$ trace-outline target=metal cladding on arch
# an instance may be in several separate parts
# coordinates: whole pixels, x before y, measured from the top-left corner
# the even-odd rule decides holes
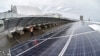
[[[36,7],[24,6],[11,6],[11,11],[18,14],[25,15],[42,15],[42,11],[40,9]]]
[[[36,25],[45,23],[49,23],[47,24],[51,23],[56,22],[54,23],[59,22],[59,23],[62,22],[72,22],[70,20],[62,19],[51,18],[53,17],[49,18],[51,17],[22,17],[20,18],[11,18],[8,20],[6,20],[4,21],[5,29],[17,27],[26,27],[24,26],[32,24]]]
[[[29,29],[29,25],[31,25],[31,24],[36,26],[34,28],[37,30],[42,30],[44,28],[48,28],[48,25],[51,24],[57,24],[55,26],[59,25],[58,24],[58,23],[61,24],[65,23],[63,24],[73,22],[73,21],[67,19],[63,19],[50,17],[21,17],[19,18],[8,18],[7,21],[5,17],[4,22],[4,29],[5,31],[3,32],[9,31],[10,34],[15,33],[17,32],[18,34],[22,35],[25,33],[21,31],[24,31],[25,29]],[[6,33],[7,35],[9,34],[7,33]],[[44,26],[44,24],[45,24],[45,25]],[[10,35],[10,36],[11,36],[12,35]],[[12,36],[12,38],[13,38],[13,37]]]

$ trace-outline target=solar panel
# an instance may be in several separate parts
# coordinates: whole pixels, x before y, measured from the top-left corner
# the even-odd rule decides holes
[[[42,56],[46,55],[47,56],[58,55],[62,49],[66,41],[68,40],[68,38],[64,39],[66,38],[63,39],[56,38],[54,39],[50,39],[41,44],[34,48],[33,48],[30,50],[20,55],[21,56]],[[63,44],[62,46],[58,46],[62,44]],[[65,42],[63,42],[64,40]],[[61,41],[62,40],[62,43]],[[55,44],[55,42],[56,42],[56,43]],[[59,49],[58,50],[58,48],[59,48]]]
[[[77,34],[85,32],[94,31],[86,25],[82,26],[78,27],[80,28],[76,28],[74,34]]]
[[[35,46],[33,39],[32,41],[27,41],[27,42],[20,44],[12,48],[11,48],[11,54],[12,56],[18,55],[19,53],[26,51],[27,49],[29,49]],[[58,29],[55,31],[50,33],[52,33],[45,34],[37,39],[39,44],[40,43],[45,40],[46,38],[48,38],[52,36],[52,37],[56,35],[54,35],[56,33],[58,34],[58,33],[62,33],[62,31],[64,31],[67,27],[64,27],[63,30],[60,30],[60,29],[62,29],[62,27],[60,29]],[[43,50],[46,49],[46,47],[49,47],[52,43],[55,42],[57,38],[54,39],[49,39],[48,41],[45,41],[44,43],[39,45],[39,46],[35,47],[32,51],[32,52],[36,52],[35,50],[37,49],[38,50],[42,49],[40,47],[44,47]],[[27,52],[24,53],[24,54],[22,54],[22,56],[26,54],[26,55],[31,55],[31,54],[33,55],[29,50],[29,53],[31,53],[31,54],[27,54]],[[60,30],[60,31],[57,31],[57,30]],[[37,53],[39,52],[37,51]],[[43,39],[43,40],[40,40]],[[39,48],[38,48],[39,47]],[[34,51],[33,50],[34,50]]]
[[[12,48],[11,47],[11,52],[12,56],[14,56],[20,53],[21,52],[25,51],[25,50],[30,48],[34,46],[35,45],[32,40],[30,43],[28,40],[27,42],[20,44]],[[53,34],[55,33],[54,31],[54,33],[50,33],[45,35],[40,38],[40,39],[44,39],[49,37]],[[44,40],[38,40],[38,43],[42,41]]]
[[[38,55],[41,53],[41,49],[42,51],[47,49],[45,48],[47,48],[56,40],[49,40],[43,43],[44,44],[39,45],[36,47],[30,50],[24,54],[20,55],[22,56],[27,55],[25,56],[29,56],[32,55],[30,56],[35,55],[33,56]],[[48,46],[48,44],[49,44],[49,45]]]
[[[97,40],[96,38],[99,38],[100,39],[98,32],[92,32],[94,33],[80,35],[77,36],[73,36],[69,45],[64,55],[65,56],[99,56],[100,54],[98,54],[98,51],[100,53],[100,45]],[[94,37],[95,36],[97,37]]]
[[[62,28],[63,30],[59,32],[60,31],[53,32],[43,36],[38,39],[44,39],[38,43],[42,43],[40,44],[34,47],[34,46],[33,42],[29,42],[26,46],[24,44],[24,47],[19,49],[19,50],[14,51],[14,53],[12,52],[13,53],[12,56],[16,55],[23,56],[59,56],[59,55],[68,41],[69,41],[69,43],[67,48],[64,53],[63,56],[100,56],[100,33],[95,31],[94,31],[86,25],[82,26],[78,27],[80,28],[75,29],[75,31],[74,31],[70,29],[72,31],[69,31],[66,33],[67,29],[67,25],[66,28]],[[68,33],[72,34],[70,33],[73,31],[74,33],[73,32],[72,36],[67,34]],[[52,38],[51,36],[51,40],[50,38],[49,37],[52,35],[55,34]],[[46,38],[48,38],[50,39],[45,40],[47,41],[44,41]],[[64,35],[63,34],[66,34],[66,35],[63,36],[65,37],[60,37]],[[70,42],[69,40],[71,38]],[[42,42],[43,40],[44,42]]]

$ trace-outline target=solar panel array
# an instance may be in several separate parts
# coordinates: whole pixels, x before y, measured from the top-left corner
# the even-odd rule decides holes
[[[21,52],[22,52],[34,46],[35,45],[34,41],[27,41],[24,43],[18,44],[18,45],[12,48],[11,49],[11,55],[14,56],[20,53]],[[41,36],[40,39],[44,39],[49,37],[55,33],[56,32],[47,34]],[[44,41],[42,40],[37,40],[39,44],[41,41]]]
[[[97,32],[93,32],[93,33],[83,35],[85,34],[82,35],[74,36],[72,37],[74,38],[72,38],[70,43],[64,55],[65,56],[100,56],[100,34]]]
[[[36,45],[33,40],[32,38],[31,41],[27,41],[23,43],[19,44],[16,46],[11,48],[11,55],[14,56],[22,52],[23,52],[28,49]],[[51,35],[53,39],[53,36],[52,35],[56,36],[53,34],[57,33],[59,34],[63,32],[62,31],[66,30],[66,28],[67,30],[69,26],[67,27],[65,25],[53,31],[46,34],[44,34],[40,36],[36,37],[39,39],[37,39],[38,43],[42,42],[43,41],[47,38],[51,37]],[[50,41],[48,40],[45,44],[44,42],[43,45],[43,46],[46,45],[47,42],[49,43],[47,44],[52,44],[54,41],[56,41],[51,39]],[[59,29],[60,31],[60,32],[58,31]],[[41,45],[43,44],[40,45],[38,46],[42,46]],[[62,29],[64,30],[61,30]],[[59,32],[60,33],[58,33],[58,32]],[[24,55],[24,54],[23,53],[23,55]],[[51,42],[52,42],[52,43],[51,43]]]
[[[42,51],[48,49],[46,48],[50,48],[48,47],[53,44],[57,39],[51,39],[41,44],[34,48],[33,48],[27,52],[24,53],[19,56],[38,56]]]
[[[69,43],[68,47],[67,47],[66,51],[65,51],[63,56],[100,56],[100,33],[96,31],[93,30],[86,25],[82,25],[84,26],[80,26],[79,29],[77,26],[74,32],[70,42]],[[68,33],[73,31],[70,29],[72,31],[67,30],[67,29],[68,28],[63,28],[63,30],[61,32],[57,33],[58,32],[53,33],[52,32],[50,36],[49,34],[46,36],[46,34],[44,38],[43,37],[39,39],[44,39],[45,39],[45,38],[46,37],[49,36],[47,37],[49,37],[54,34],[57,34],[52,37],[54,39],[49,39],[44,42],[41,44],[37,45],[37,46],[30,49],[26,49],[23,53],[23,51],[20,53],[18,53],[15,55],[21,54],[18,56],[58,56],[59,54],[59,52],[60,54],[62,50],[69,39],[70,38],[70,34],[68,37],[67,34],[66,35],[63,39],[63,37],[60,37],[65,33],[66,33],[66,30]],[[12,54],[12,56],[14,56],[15,54]],[[57,37],[59,38],[54,38]],[[44,40],[40,41],[41,42]]]

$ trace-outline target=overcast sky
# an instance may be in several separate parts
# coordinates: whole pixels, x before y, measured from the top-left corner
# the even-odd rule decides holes
[[[63,14],[63,15],[67,17],[73,18],[77,19],[75,18],[79,18],[80,15],[83,15],[85,19],[91,18],[93,20],[99,20],[100,22],[100,0],[0,0],[0,12],[6,11],[11,8],[9,7],[12,5],[21,5],[30,6],[34,6],[40,8],[42,11],[47,12],[53,12],[58,13],[56,12],[61,13]]]

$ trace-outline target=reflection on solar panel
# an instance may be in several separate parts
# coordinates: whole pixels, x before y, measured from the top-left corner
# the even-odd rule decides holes
[[[81,27],[75,30],[74,34],[78,34],[84,32],[94,31],[86,25],[83,26],[85,27]]]
[[[68,48],[67,46],[65,52],[62,53],[65,53],[60,56],[100,56],[100,33],[93,30],[86,25],[80,25],[79,27],[75,27],[77,28],[73,30],[75,31],[71,30],[73,29],[65,30],[66,29],[68,28],[63,28],[65,29],[59,32],[60,33],[55,32],[57,33],[52,33],[51,35],[55,34],[53,37],[48,39],[44,42],[30,49],[28,47],[28,50],[26,45],[26,50],[24,51],[18,50],[18,51],[19,52],[15,54],[14,54],[16,51],[12,52],[12,56],[16,55],[21,56],[59,56],[59,55],[65,46],[68,41],[69,41]],[[63,35],[67,30],[68,32],[68,33],[72,33],[73,31],[73,34],[68,35],[66,32],[66,35],[64,36]],[[28,46],[32,46],[34,45],[31,41]],[[47,39],[45,38],[39,38],[42,39]],[[40,42],[44,41],[45,40],[41,40]],[[73,35],[72,36],[72,37],[69,36]],[[72,40],[69,40],[70,38]],[[50,37],[49,34],[48,36]],[[61,37],[62,35],[63,37]],[[70,30],[72,31],[69,31]]]
[[[27,41],[27,42],[20,44],[12,48],[11,49],[11,55],[14,56],[20,53],[21,52],[22,52],[34,46],[35,45],[33,41]],[[40,40],[38,40],[38,44],[39,43],[44,40],[41,40],[42,39],[48,38],[49,37],[55,33],[55,32],[51,33],[50,33],[46,35],[43,35],[40,39]]]
[[[19,56],[36,56],[40,54],[41,53],[43,52],[41,51],[47,50],[45,49],[49,48],[49,46],[53,44],[53,42],[57,40],[58,39],[52,39],[48,40],[42,44],[38,45],[37,47],[33,48],[27,52],[24,53]]]
[[[33,53],[32,54],[28,54],[28,53],[31,53],[30,51],[35,52],[36,53],[37,50],[37,54],[39,50],[43,48],[43,50],[49,47],[52,44],[58,39],[56,38],[55,39],[53,38],[54,36],[56,36],[57,34],[62,33],[62,31],[67,30],[68,28],[67,26],[66,27],[65,26],[60,28],[60,29],[57,29],[56,31],[53,31],[54,32],[48,33],[48,34],[45,34],[40,37],[38,37],[37,41],[38,41],[39,44],[40,43],[43,42],[42,44],[39,45],[38,44],[36,45],[32,39],[31,41],[27,41],[28,42],[23,43],[16,46],[15,47],[11,48],[11,54],[12,56],[19,55],[19,53],[22,53],[21,56],[24,56],[26,55],[29,56],[29,55],[33,55]],[[30,51],[28,50],[29,51],[28,53],[26,52],[24,53],[24,51],[26,51],[27,49],[30,49]],[[50,39],[51,36],[53,37]],[[50,38],[47,40],[47,38]],[[62,29],[61,31],[60,29]],[[59,32],[58,30],[60,30]],[[43,42],[44,40],[45,42]],[[34,55],[36,55],[35,53]],[[35,47],[33,48],[33,47]],[[45,41],[46,40],[46,41]],[[38,46],[37,46],[38,45]],[[36,47],[35,46],[36,46]],[[41,48],[40,47],[41,47]],[[44,48],[43,48],[44,47]],[[31,48],[31,49],[30,48]],[[23,52],[23,53],[22,53]]]

